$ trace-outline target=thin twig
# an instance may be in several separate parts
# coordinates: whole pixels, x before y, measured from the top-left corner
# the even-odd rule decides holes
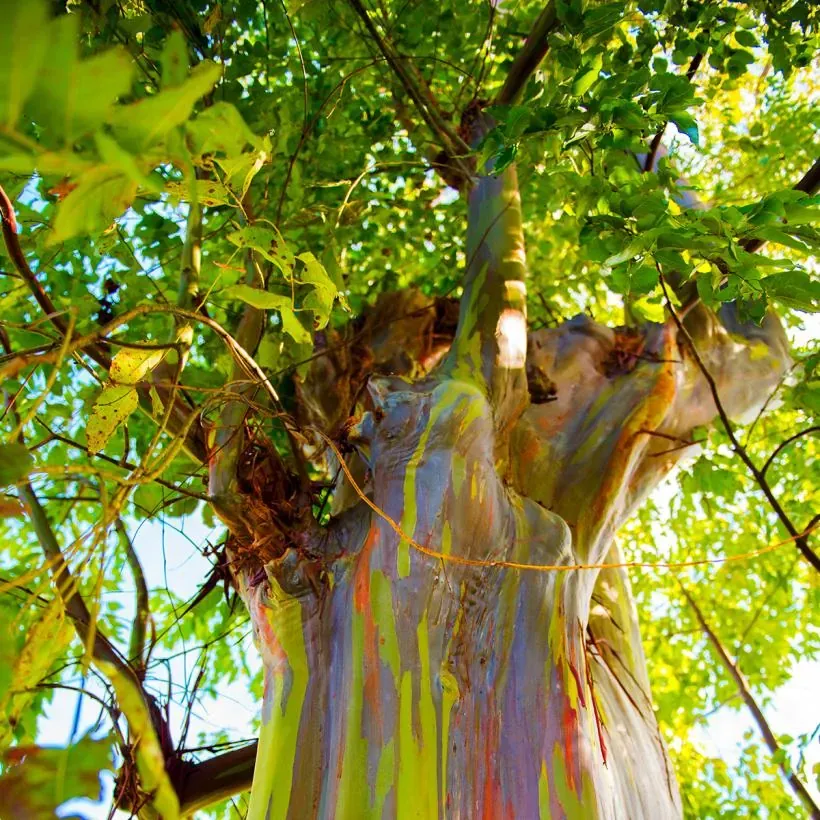
[[[757,467],[735,434],[733,426],[721,402],[717,385],[714,378],[706,366],[691,336],[681,320],[672,303],[663,274],[658,267],[660,284],[664,294],[667,308],[680,334],[686,342],[697,366],[707,383],[723,427],[735,452],[751,473],[776,515],[795,542],[801,553],[816,571],[820,572],[820,559],[809,546],[806,535],[799,532],[783,509],[768,483],[763,473]]]
[[[796,440],[803,436],[818,432],[820,432],[820,426],[816,425],[805,429],[794,434],[783,441],[777,446],[767,459],[760,471],[761,475],[765,475],[772,462],[783,449]]]
[[[694,613],[695,617],[712,646],[719,659],[735,682],[742,698],[752,715],[768,748],[773,756],[779,756],[783,751],[754,697],[744,676],[736,663],[732,661],[717,635],[706,621],[702,611],[685,587],[680,583],[682,593]],[[786,764],[781,757],[778,761],[778,767],[796,795],[808,811],[813,820],[820,820],[820,809],[799,777]]]
[[[149,592],[140,561],[131,539],[121,518],[116,518],[115,525],[135,584],[136,592],[135,613],[133,618],[129,645],[129,660],[140,680],[144,679],[147,659],[145,655],[147,628],[150,618]]]

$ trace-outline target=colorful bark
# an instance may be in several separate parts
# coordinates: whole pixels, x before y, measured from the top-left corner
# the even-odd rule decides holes
[[[339,482],[337,513],[325,531],[305,535],[303,544],[240,580],[267,669],[263,724],[249,818],[482,817],[667,818],[681,816],[680,801],[654,714],[627,575],[620,569],[520,570],[496,562],[561,567],[618,560],[615,532],[645,494],[682,457],[662,435],[684,438],[715,412],[704,400],[700,374],[679,346],[673,324],[648,326],[636,333],[611,331],[582,317],[522,340],[524,259],[517,188],[513,169],[497,180],[484,176],[471,196],[473,256],[451,351],[426,377],[419,360],[404,364],[416,381],[370,378],[368,411],[347,435],[357,452],[348,458],[372,505],[364,504],[346,478]],[[703,310],[689,319],[733,412],[740,412],[777,380],[788,358],[776,327],[731,337]],[[308,402],[310,375],[300,393],[312,421],[334,431],[347,411],[321,401]],[[555,385],[555,401],[528,403],[526,370],[532,380],[543,374]],[[363,383],[368,368],[346,373],[339,357],[315,366]],[[318,558],[324,569],[318,576],[304,567]],[[391,348],[388,332],[373,347]],[[429,363],[441,357],[420,344]]]

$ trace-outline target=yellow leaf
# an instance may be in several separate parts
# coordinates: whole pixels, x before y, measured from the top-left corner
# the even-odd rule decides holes
[[[144,379],[146,375],[160,363],[166,354],[167,350],[159,350],[135,348],[125,348],[114,356],[110,370],[110,376],[112,381],[119,384],[133,385]]]
[[[123,385],[105,387],[95,403],[86,430],[88,448],[90,453],[96,453],[103,449],[119,425],[125,421],[137,407],[139,401],[136,389]]]

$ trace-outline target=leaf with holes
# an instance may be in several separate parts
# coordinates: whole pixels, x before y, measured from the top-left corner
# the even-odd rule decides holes
[[[110,370],[110,378],[114,383],[126,385],[134,385],[139,382],[162,361],[168,351],[163,349],[124,348],[114,356]]]
[[[125,422],[137,407],[139,402],[137,390],[132,387],[120,385],[106,387],[101,393],[94,404],[86,429],[86,435],[89,452],[96,453],[102,450],[113,435],[119,425]]]

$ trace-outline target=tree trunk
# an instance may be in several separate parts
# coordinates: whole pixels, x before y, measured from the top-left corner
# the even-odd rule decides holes
[[[481,176],[470,195],[467,276],[454,334],[447,304],[410,293],[383,300],[362,326],[324,340],[326,351],[298,387],[302,420],[347,446],[345,472],[337,470],[339,451],[326,451],[331,475],[338,474],[333,517],[325,529],[308,522],[298,535],[280,542],[263,567],[237,558],[237,581],[248,606],[266,670],[261,732],[249,818],[496,817],[668,818],[682,815],[678,791],[656,720],[626,570],[588,566],[623,562],[613,536],[638,502],[688,449],[678,445],[716,412],[705,382],[679,344],[674,323],[611,331],[581,315],[557,329],[525,333],[525,258],[515,169],[497,176]],[[722,404],[735,415],[766,397],[788,359],[781,330],[772,318],[760,329],[731,325],[731,336],[713,315],[698,306],[687,317],[688,328],[721,389]],[[236,555],[266,554],[258,525],[238,534],[235,516],[226,516],[233,525]],[[366,381],[366,413],[345,424]]]

